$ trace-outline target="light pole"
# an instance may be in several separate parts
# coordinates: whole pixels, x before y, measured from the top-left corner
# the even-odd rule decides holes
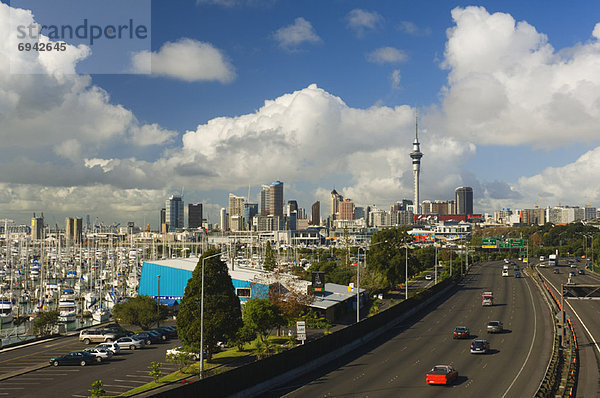
[[[201,331],[200,352],[200,378],[203,379],[204,363],[203,337],[204,309],[204,278],[205,260],[211,258],[219,256],[225,253],[221,252],[216,254],[205,257],[202,258],[202,271],[201,276],[202,274],[201,281],[202,286],[201,295]]]
[[[157,328],[159,328],[160,316],[160,279],[161,275],[159,273],[157,276]]]
[[[357,308],[357,323],[360,322],[360,267],[360,249],[362,249],[365,254],[365,261],[366,259],[366,248],[362,248],[359,244],[357,247],[357,294],[356,298]],[[385,241],[379,242],[369,246],[372,246],[370,247],[389,242],[386,239]]]

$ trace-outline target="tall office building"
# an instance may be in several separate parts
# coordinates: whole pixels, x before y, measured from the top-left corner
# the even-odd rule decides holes
[[[35,212],[31,220],[31,238],[32,240],[36,240],[43,239],[44,225],[44,221],[43,212],[41,216],[42,217],[36,217]]]
[[[244,206],[244,213],[245,229],[248,230],[252,230],[253,220],[254,216],[258,214],[258,204],[256,203],[245,203]]]
[[[229,193],[229,199],[228,214],[229,216],[228,221],[228,225],[230,229],[234,230],[234,225],[236,230],[243,229],[238,225],[243,225],[244,208],[245,198]],[[233,218],[239,216],[236,220],[235,224],[232,222]]]
[[[320,216],[320,201],[316,201],[312,206],[312,222],[311,220],[312,225],[320,225],[321,221]]]
[[[456,213],[461,214],[468,215],[473,214],[473,191],[471,187],[458,187],[455,191],[455,199]]]
[[[339,203],[339,220],[354,220],[354,210],[355,206],[352,200],[350,199],[346,199]]]
[[[222,232],[224,232],[228,230],[228,222],[227,211],[225,208],[221,208],[220,213],[220,228]]]
[[[168,232],[173,232],[179,229],[184,228],[184,205],[182,197],[179,195],[172,195],[166,202],[165,206],[166,210],[165,217],[168,224]]]
[[[164,233],[167,232],[166,223],[166,208],[162,208],[160,211],[159,231],[160,233]]]
[[[339,218],[339,205],[343,200],[343,196],[338,193],[334,188],[331,193],[331,220],[335,220]]]
[[[188,206],[188,228],[193,229],[197,228],[202,227],[203,213],[203,208],[201,203],[189,203]]]
[[[67,241],[72,244],[78,244],[82,242],[83,219],[79,218],[67,217],[65,220],[65,237]]]
[[[274,181],[276,182],[271,183],[269,193],[269,214],[278,217],[283,218],[283,202],[284,204],[283,196],[283,182],[279,181]]]
[[[296,200],[290,200],[287,202],[286,211],[286,216],[288,216],[288,217],[294,212],[298,212],[299,208]]]
[[[420,144],[418,140],[418,116],[416,116],[415,123],[415,138],[413,144],[413,149],[410,155],[412,162],[413,166],[414,186],[414,201],[415,211],[418,215],[420,213],[419,196],[420,161],[423,155],[420,151]]]
[[[262,187],[260,193],[260,214],[261,216],[265,216],[269,215],[270,197],[270,186],[266,185],[262,185]]]

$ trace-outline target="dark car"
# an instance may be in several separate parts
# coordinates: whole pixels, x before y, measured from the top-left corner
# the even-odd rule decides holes
[[[453,332],[453,337],[454,339],[458,339],[469,338],[470,336],[470,332],[468,328],[464,326],[456,326]]]
[[[119,325],[113,323],[105,327],[105,330],[108,330],[116,334],[117,338],[123,337],[127,337],[133,335],[134,333],[125,329]]]
[[[51,358],[49,361],[51,365],[55,366],[64,365],[77,365],[84,366],[88,364],[92,364],[97,362],[96,356],[84,351],[73,351],[61,356]]]
[[[175,326],[165,326],[161,329],[167,330],[171,338],[176,338],[177,336],[177,330]]]
[[[503,331],[503,325],[501,321],[489,321],[486,328],[488,334],[489,333],[502,333]]]
[[[576,273],[574,271],[570,271],[569,274],[569,276],[576,276]]]
[[[489,342],[486,340],[480,339],[476,339],[478,340],[473,340],[470,347],[470,352],[473,354],[478,354],[480,353],[485,354],[489,352],[490,348]]]
[[[515,278],[521,278],[521,273],[519,272],[515,272]]]
[[[585,273],[584,269],[579,269],[578,272],[579,275],[585,275]]]
[[[150,331],[147,331],[143,332],[137,333],[132,336],[131,337],[140,339],[144,341],[146,345],[149,345],[158,343],[162,341],[162,337],[157,333]]]
[[[558,274],[560,273],[560,269],[558,268],[554,268],[553,271],[554,274]]]
[[[170,338],[170,332],[163,328],[157,328],[152,330],[152,331],[158,333],[161,337],[162,341],[165,341]]]

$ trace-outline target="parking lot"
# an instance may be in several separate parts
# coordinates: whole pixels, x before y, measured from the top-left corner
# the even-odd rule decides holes
[[[153,378],[149,375],[151,361],[161,362],[163,376],[176,370],[176,365],[166,362],[165,351],[180,344],[179,339],[170,339],[165,342],[151,345],[134,351],[124,350],[106,362],[84,366],[69,366],[63,365],[56,367],[50,366],[49,359],[72,351],[80,350],[89,347],[78,341],[77,335],[53,339],[39,343],[2,351],[0,355],[0,396],[37,397],[89,397],[92,383],[97,380],[102,380],[104,389],[107,395],[118,395],[152,381]]]

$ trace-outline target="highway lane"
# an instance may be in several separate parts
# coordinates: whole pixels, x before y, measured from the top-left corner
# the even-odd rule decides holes
[[[580,365],[577,392],[577,397],[600,397],[600,346],[600,300],[592,300],[567,299],[565,306],[567,313],[570,317],[573,324],[578,338]],[[560,267],[560,274],[554,274],[551,268],[538,267],[538,269],[554,290],[556,297],[560,298],[560,283],[566,284],[569,271],[574,270],[566,266]],[[571,279],[577,284],[600,285],[600,277],[589,273],[585,275],[577,275]],[[578,264],[579,268],[583,266]]]
[[[551,321],[547,306],[542,300],[536,288],[528,278],[501,277],[501,262],[496,262],[473,267],[457,290],[446,299],[437,304],[436,308],[410,323],[400,326],[388,336],[358,352],[349,355],[327,368],[290,383],[299,387],[290,393],[290,388],[275,389],[266,396],[277,396],[287,392],[287,397],[321,396],[374,397],[404,396],[419,397],[430,397],[440,395],[461,397],[470,396],[519,397],[534,395],[547,367],[552,343]],[[459,372],[459,381],[452,387],[429,386],[425,384],[425,373],[435,364],[452,364]],[[472,334],[490,341],[493,352],[487,355],[474,355],[469,353],[470,340],[453,340],[451,334],[454,327],[459,325],[469,326]],[[485,330],[488,320],[502,320],[508,332],[489,336]],[[487,290],[493,290],[496,305],[492,307],[481,307],[481,293]]]

